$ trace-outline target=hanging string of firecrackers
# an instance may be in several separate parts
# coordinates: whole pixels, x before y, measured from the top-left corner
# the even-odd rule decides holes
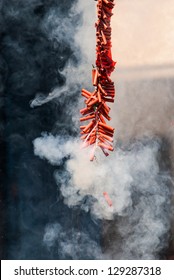
[[[92,70],[92,83],[95,88],[93,92],[91,92],[85,89],[82,89],[82,96],[86,99],[85,101],[86,107],[80,110],[80,113],[84,116],[80,118],[81,122],[90,120],[88,124],[80,126],[81,132],[81,138],[83,141],[82,147],[88,147],[89,145],[93,145],[92,152],[91,150],[90,160],[93,161],[95,157],[95,148],[100,147],[104,154],[107,156],[109,155],[108,151],[113,151],[113,140],[114,128],[106,124],[106,120],[110,121],[109,110],[110,112],[110,107],[105,103],[109,102],[114,103],[115,91],[114,83],[111,79],[110,76],[115,67],[116,62],[112,61],[111,44],[111,28],[110,23],[112,14],[112,10],[114,6],[114,0],[97,0],[97,22],[95,23],[96,31],[96,65]]]

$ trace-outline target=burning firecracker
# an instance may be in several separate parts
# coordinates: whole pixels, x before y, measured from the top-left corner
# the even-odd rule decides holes
[[[112,61],[111,45],[111,28],[110,23],[112,14],[112,10],[114,6],[114,0],[97,0],[97,22],[95,23],[96,31],[96,64],[92,71],[92,83],[95,88],[93,92],[91,92],[85,89],[82,89],[82,96],[85,97],[85,101],[86,107],[80,110],[80,113],[84,116],[80,118],[80,122],[87,121],[91,121],[89,123],[80,127],[82,136],[80,138],[84,141],[82,147],[86,147],[93,144],[93,148],[91,153],[90,160],[93,161],[95,157],[95,148],[100,147],[104,154],[108,156],[108,151],[113,151],[113,140],[114,128],[106,124],[106,120],[110,121],[110,115],[109,117],[110,107],[106,104],[110,102],[112,103],[114,102],[115,92],[114,82],[111,80],[110,76],[115,67],[116,62]]]

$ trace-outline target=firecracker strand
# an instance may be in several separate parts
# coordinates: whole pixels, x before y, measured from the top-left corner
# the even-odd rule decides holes
[[[95,157],[95,151],[97,147],[100,147],[106,157],[109,155],[108,151],[113,151],[113,140],[114,128],[108,125],[107,122],[111,120],[111,117],[109,116],[110,108],[107,103],[114,103],[115,91],[114,83],[110,77],[111,73],[114,71],[116,62],[112,61],[112,54],[111,49],[112,45],[111,40],[111,18],[113,14],[112,10],[114,6],[114,0],[97,0],[97,22],[95,23],[96,33],[96,61],[95,65],[92,70],[92,83],[94,87],[94,91],[92,92],[82,88],[81,94],[85,99],[85,105],[87,106],[79,111],[83,115],[80,119],[81,122],[85,121],[87,124],[80,126],[81,132],[81,138],[83,141],[82,147],[87,147],[91,145],[93,146],[90,156],[90,160],[93,161]]]

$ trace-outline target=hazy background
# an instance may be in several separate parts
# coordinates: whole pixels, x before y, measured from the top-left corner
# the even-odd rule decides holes
[[[174,127],[173,123],[174,115],[174,57],[173,53],[174,37],[174,22],[173,18],[174,10],[174,4],[172,0],[162,1],[157,1],[144,0],[140,1],[136,0],[129,0],[118,1],[115,10],[115,15],[113,18],[113,54],[117,61],[117,68],[113,75],[117,88],[117,97],[114,112],[117,112],[113,119],[119,138],[125,141],[130,141],[127,139],[138,138],[145,136],[152,137],[157,135],[166,141],[162,163],[166,162],[169,168],[173,178],[174,166]],[[173,215],[173,206],[170,211]],[[172,229],[172,240],[174,234]],[[173,194],[173,189],[171,195]]]
[[[0,126],[1,140],[1,229],[1,258],[10,259],[98,259],[102,258],[129,259],[164,259],[173,256],[173,206],[172,202],[173,188],[174,124],[173,63],[174,23],[173,19],[174,5],[173,1],[127,0],[117,1],[112,20],[113,32],[112,37],[113,49],[113,59],[118,61],[116,69],[112,76],[116,86],[117,95],[111,111],[112,124],[115,128],[115,152],[106,159],[98,155],[98,162],[93,164],[89,162],[87,153],[79,150],[79,110],[84,105],[80,93],[82,87],[91,89],[91,66],[95,60],[95,2],[91,0],[87,1],[29,0],[6,0],[0,2],[1,14],[0,20],[1,36],[0,76],[1,82],[0,94],[1,118]],[[113,202],[113,207],[109,208],[102,194],[106,188]]]

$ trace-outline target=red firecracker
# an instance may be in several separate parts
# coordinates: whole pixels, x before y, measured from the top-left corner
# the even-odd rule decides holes
[[[106,120],[110,121],[109,111],[110,113],[110,108],[107,103],[114,103],[115,91],[114,83],[111,79],[110,76],[115,67],[116,62],[112,61],[111,45],[111,28],[110,23],[112,14],[112,10],[114,6],[114,0],[97,0],[97,22],[95,23],[96,31],[96,66],[92,70],[92,83],[95,88],[93,92],[89,92],[87,89],[82,89],[82,95],[85,99],[86,107],[80,110],[80,113],[83,115],[80,119],[80,121],[90,121],[87,124],[80,127],[82,136],[80,138],[84,141],[82,147],[86,147],[93,144],[93,147],[90,158],[91,162],[95,157],[95,149],[97,146],[100,147],[104,154],[108,156],[108,151],[113,151],[113,140],[114,128],[106,124]]]

